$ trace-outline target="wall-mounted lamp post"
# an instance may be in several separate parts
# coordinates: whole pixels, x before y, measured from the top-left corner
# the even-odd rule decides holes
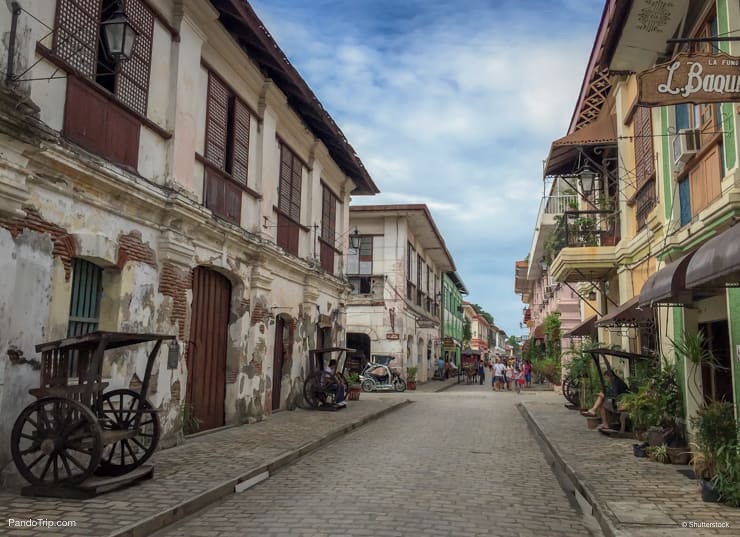
[[[351,248],[356,250],[360,248],[361,242],[361,236],[360,236],[357,228],[356,227],[350,236],[349,244],[350,242],[350,248]]]
[[[103,42],[107,56],[114,62],[119,62],[126,61],[132,58],[135,43],[138,36],[138,33],[131,24],[120,2],[118,2],[116,9],[109,19],[101,22],[101,33],[103,37]]]
[[[588,164],[585,164],[578,173],[579,182],[583,196],[586,197],[590,194],[593,188],[594,181],[597,174],[590,168]]]

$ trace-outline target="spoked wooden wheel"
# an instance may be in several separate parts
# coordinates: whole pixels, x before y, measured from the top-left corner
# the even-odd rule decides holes
[[[23,410],[14,424],[11,436],[11,453],[19,472],[26,480],[35,485],[79,484],[92,475],[99,463],[102,450],[101,430],[97,419],[91,410],[77,401],[59,397],[47,397],[35,401]]]
[[[307,403],[312,407],[317,408],[326,402],[326,394],[321,383],[322,375],[322,371],[315,371],[307,377],[304,383],[304,397]]]
[[[102,401],[102,411],[105,419],[100,422],[104,431],[133,431],[137,414],[142,413],[138,430],[134,435],[127,438],[122,438],[113,443],[106,445],[96,474],[100,475],[115,476],[127,473],[141,465],[150,458],[156,449],[160,433],[160,420],[147,399],[140,406],[138,393],[129,389],[118,389],[103,394]]]
[[[565,397],[571,404],[575,405],[579,405],[580,401],[579,386],[579,379],[574,379],[568,376],[563,383],[563,393]]]

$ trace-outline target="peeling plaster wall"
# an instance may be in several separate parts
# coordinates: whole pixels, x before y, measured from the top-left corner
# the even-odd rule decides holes
[[[14,238],[6,229],[0,227],[0,438],[9,439],[15,418],[25,406],[34,400],[26,390],[39,385],[39,371],[34,345],[46,338],[47,313],[50,300],[52,264],[51,254],[53,245],[49,236],[35,231],[23,231]],[[11,462],[9,441],[3,440],[0,444],[0,472]],[[10,361],[13,354],[17,359]]]

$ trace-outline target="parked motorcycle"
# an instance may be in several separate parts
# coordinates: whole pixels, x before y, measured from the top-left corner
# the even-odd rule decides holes
[[[406,390],[406,381],[402,378],[397,370],[391,369],[388,365],[393,358],[392,356],[385,356],[373,355],[371,360],[363,369],[360,375],[361,387],[362,391],[369,392],[384,390],[393,390],[398,392],[402,392]]]

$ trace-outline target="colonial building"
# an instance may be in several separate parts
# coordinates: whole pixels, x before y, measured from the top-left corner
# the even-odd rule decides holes
[[[308,348],[345,341],[345,302],[350,288],[342,277],[350,196],[379,192],[348,141],[245,0],[126,0],[125,13],[138,34],[131,57],[117,65],[102,44],[100,21],[110,19],[119,3],[111,0],[21,0],[12,14],[10,1],[0,4],[0,62],[9,71],[0,84],[0,385],[0,438],[8,439],[14,419],[31,398],[27,391],[39,383],[37,343],[98,330],[176,334],[177,342],[156,365],[149,398],[160,411],[165,445],[174,443],[185,411],[199,420],[201,430],[262,418],[273,411],[294,407],[300,401]],[[143,351],[112,355],[102,371],[111,388],[136,386],[143,374]],[[8,466],[8,442],[0,444],[0,468]]]
[[[361,350],[367,360],[373,355],[393,355],[392,365],[405,371],[407,367],[417,367],[417,380],[422,382],[432,378],[434,362],[441,352],[442,278],[445,273],[455,271],[454,262],[426,204],[409,205],[367,205],[350,207],[350,230],[356,230],[359,237],[359,247],[348,251],[346,269],[348,278],[353,287],[352,295],[347,303],[347,346]]]
[[[491,326],[487,319],[477,311],[475,307],[469,302],[463,302],[463,309],[465,317],[470,324],[471,339],[469,343],[469,350],[478,351],[480,357],[485,360],[495,359],[495,355],[492,351],[491,333],[490,332]]]
[[[463,344],[463,327],[464,323],[463,302],[463,295],[469,294],[457,272],[448,272],[443,275],[442,318],[442,358],[451,361],[459,368],[461,352]]]
[[[688,417],[708,399],[740,400],[740,370],[737,366],[737,347],[740,342],[740,255],[736,246],[740,243],[740,196],[738,120],[734,104],[723,103],[735,89],[721,90],[713,81],[721,80],[723,84],[737,75],[735,66],[740,47],[736,42],[705,40],[731,32],[740,22],[740,5],[726,0],[675,1],[661,6],[646,0],[631,2],[607,1],[567,136],[553,142],[545,166],[545,175],[571,183],[579,194],[578,209],[561,212],[560,236],[547,269],[552,281],[576,287],[584,298],[593,289],[599,342],[642,354],[663,355],[676,363]],[[721,367],[696,367],[676,353],[672,342],[700,331]],[[665,42],[672,38],[705,38],[703,42],[676,45]],[[675,85],[686,82],[693,75],[692,91],[676,91]],[[660,11],[659,23],[643,24],[655,10]],[[582,308],[584,322],[594,313]]]

